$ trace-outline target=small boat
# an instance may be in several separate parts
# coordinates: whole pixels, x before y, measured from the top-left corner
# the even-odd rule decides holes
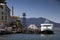
[[[53,24],[51,22],[50,24],[48,20],[47,20],[42,24],[41,25],[41,33],[44,34],[53,34],[54,33],[52,29],[53,28]]]

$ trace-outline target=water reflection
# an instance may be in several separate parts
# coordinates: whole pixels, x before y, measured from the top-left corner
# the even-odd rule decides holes
[[[41,34],[41,38],[42,37],[52,36],[54,34]]]

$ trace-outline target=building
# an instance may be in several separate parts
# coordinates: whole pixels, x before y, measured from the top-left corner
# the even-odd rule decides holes
[[[9,24],[10,20],[10,10],[6,4],[7,3],[0,3],[0,26],[4,26],[8,24]]]
[[[35,24],[31,24],[28,26],[28,30],[29,29],[33,30],[38,29],[36,25]]]
[[[19,16],[15,16],[14,13],[14,7],[12,5],[12,16],[10,16],[11,18],[11,22],[16,22],[17,19],[18,21],[20,17]]]
[[[19,17],[17,16],[11,16],[11,22],[16,22],[14,21],[19,20]]]

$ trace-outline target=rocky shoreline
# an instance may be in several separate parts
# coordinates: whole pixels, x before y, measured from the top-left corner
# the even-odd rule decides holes
[[[51,32],[48,33],[46,30],[46,32],[42,32],[39,30],[33,30],[35,31],[31,30],[23,30],[19,31],[1,31],[0,34],[1,35],[13,34],[54,34]]]

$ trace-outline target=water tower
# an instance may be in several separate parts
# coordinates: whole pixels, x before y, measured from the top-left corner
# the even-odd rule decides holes
[[[22,22],[24,27],[26,27],[26,13],[23,13],[23,18]]]

